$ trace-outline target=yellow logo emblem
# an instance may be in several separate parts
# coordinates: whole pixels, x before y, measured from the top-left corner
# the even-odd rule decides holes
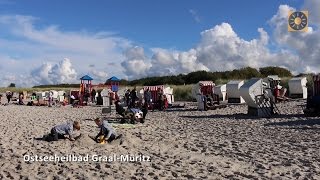
[[[297,11],[293,12],[291,10],[288,15],[288,31],[292,32],[294,31],[298,31],[307,32],[308,30],[308,11]]]

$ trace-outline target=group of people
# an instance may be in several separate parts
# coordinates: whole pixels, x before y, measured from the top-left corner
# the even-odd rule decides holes
[[[7,103],[5,104],[9,104],[11,101],[13,97],[14,93],[15,92],[7,91],[6,93]],[[24,100],[24,94],[21,92],[20,92],[17,100],[17,104],[20,105],[24,105],[23,98]],[[2,94],[0,94],[0,105],[2,101]]]
[[[116,112],[123,117],[123,119],[129,118],[127,119],[129,119],[131,123],[139,122],[144,123],[146,116],[148,112],[148,108],[153,110],[156,108],[160,110],[164,110],[168,105],[168,103],[165,96],[163,92],[160,88],[157,91],[158,100],[155,102],[153,102],[151,92],[148,87],[144,92],[143,97],[144,98],[140,99],[139,103],[136,103],[139,99],[137,95],[136,88],[132,90],[128,89],[125,94],[125,101],[127,105],[128,108],[126,109],[120,105],[120,101],[118,100],[117,99],[115,103],[116,107]]]
[[[69,121],[64,123],[56,125],[53,127],[48,135],[44,135],[42,139],[46,141],[57,141],[60,139],[68,139],[71,141],[75,141],[78,136],[75,136],[74,130],[75,131],[80,131],[80,122],[78,121]],[[113,141],[122,137],[122,134],[118,135],[110,123],[109,124],[107,120],[101,120],[100,118],[96,118],[94,121],[99,128],[100,128],[99,132],[96,136],[91,138],[94,140],[98,143],[102,143],[106,142],[110,143]]]
[[[147,115],[148,111],[148,107],[146,105],[140,106],[142,107],[129,108],[129,107],[126,109],[120,105],[120,101],[118,100],[115,101],[116,111],[118,115],[122,116],[121,124],[122,123],[128,122],[125,120],[129,120],[130,122],[130,123],[134,124],[137,122],[144,123],[146,115]]]
[[[168,102],[166,96],[164,94],[163,90],[159,88],[157,89],[158,103],[157,101],[158,108],[160,111],[165,110],[168,106]]]
[[[144,91],[143,98],[140,102],[142,105],[142,107],[144,107],[148,109],[157,109],[161,111],[165,109],[168,105],[168,102],[166,97],[162,89],[160,88],[157,89],[157,93],[156,95],[157,101],[153,101],[151,92],[149,88],[148,88]],[[132,90],[128,89],[125,93],[125,100],[128,107],[129,108],[134,108],[138,106],[137,103],[138,100],[139,102],[139,97],[138,99],[136,88],[135,88]]]
[[[128,89],[125,93],[125,100],[128,107],[128,108],[132,108],[136,107],[136,101],[139,99],[137,95],[136,88],[131,89],[133,90]]]

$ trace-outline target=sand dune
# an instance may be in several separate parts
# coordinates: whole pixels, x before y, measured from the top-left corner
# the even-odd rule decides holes
[[[103,145],[94,143],[87,135],[95,135],[98,131],[92,119],[101,115],[101,107],[85,107],[81,108],[61,107],[33,107],[12,105],[0,106],[1,119],[0,124],[0,135],[1,139],[0,150],[0,179],[103,179],[225,179],[320,179],[320,122],[319,118],[307,118],[302,115],[303,101],[296,101],[278,105],[283,115],[272,118],[264,118],[258,119],[246,116],[246,105],[231,105],[224,109],[213,110],[204,112],[195,111],[196,108],[193,103],[188,103],[184,109],[174,109],[163,112],[150,112],[147,117],[146,124],[128,125],[115,124],[116,131],[124,135],[124,141],[122,145],[117,142]],[[48,133],[55,124],[71,120],[80,120],[82,125],[81,136],[76,142],[65,140],[50,143],[33,139]],[[79,157],[89,157],[89,161],[54,162],[25,161],[24,157],[39,156],[55,156],[59,157],[73,155]],[[128,162],[126,157],[134,158],[134,162]],[[120,158],[110,161],[111,157]],[[150,157],[150,162],[146,160]],[[100,158],[99,162],[96,158]]]

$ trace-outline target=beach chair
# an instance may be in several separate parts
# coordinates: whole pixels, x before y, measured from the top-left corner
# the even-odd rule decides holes
[[[303,110],[305,115],[308,116],[320,116],[320,74],[313,76],[313,84],[311,88],[309,90],[310,92],[308,98],[307,97],[306,109]]]

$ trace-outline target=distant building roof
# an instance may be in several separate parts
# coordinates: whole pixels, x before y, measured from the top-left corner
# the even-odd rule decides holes
[[[120,79],[116,78],[118,77],[113,76],[107,80],[110,81],[120,81]]]
[[[94,79],[87,75],[84,76],[79,79],[82,80],[92,80]]]

